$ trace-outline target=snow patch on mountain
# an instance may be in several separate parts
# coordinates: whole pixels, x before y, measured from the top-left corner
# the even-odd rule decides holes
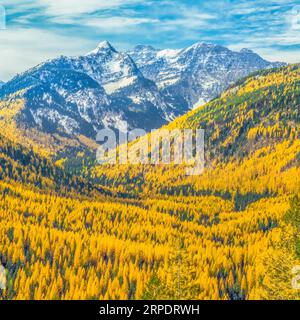
[[[111,94],[118,90],[122,88],[127,87],[133,84],[137,79],[137,77],[130,77],[126,78],[122,78],[119,80],[107,83],[103,85],[104,88],[107,94]]]
[[[201,106],[202,105],[203,105],[209,101],[205,101],[205,99],[201,98],[193,105],[192,109],[195,109]]]
[[[123,115],[122,114],[114,113],[106,113],[103,118],[102,120],[105,127],[108,128],[113,128],[117,129],[122,132],[126,132],[128,129],[128,122],[123,119]]]
[[[60,113],[56,110],[54,110],[46,108],[40,108],[33,111],[31,111],[33,117],[36,123],[40,128],[41,129],[43,129],[44,121],[50,122],[54,125],[59,129],[68,134],[76,134],[78,131],[79,127],[77,122],[73,119],[67,116],[65,116]]]
[[[176,59],[176,58],[180,52],[182,50],[165,49],[163,50],[161,50],[157,52],[156,56],[159,60],[159,58],[172,59]]]

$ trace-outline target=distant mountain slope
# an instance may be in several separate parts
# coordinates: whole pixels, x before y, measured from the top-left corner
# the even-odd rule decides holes
[[[75,57],[61,57],[43,63],[19,75],[1,86],[0,95],[1,115],[0,126],[6,127],[8,114],[10,123],[14,122],[19,136],[29,137],[31,141],[46,149],[63,150],[75,144],[78,149],[92,146],[97,130],[106,127],[124,130],[128,124],[129,128],[141,128],[149,131],[154,128],[158,128],[191,109],[194,105],[212,99],[232,82],[256,70],[277,65],[267,62],[255,54],[245,50],[240,53],[233,52],[223,47],[200,43],[183,50],[168,50],[158,51],[150,47],[138,47],[128,54],[118,51],[105,41],[100,43],[96,49],[83,56]],[[18,110],[14,107],[18,100]]]
[[[96,130],[108,126],[123,129],[127,120],[130,127],[141,126],[148,129],[164,124],[168,113],[163,113],[167,109],[155,85],[152,81],[145,79],[129,56],[124,53],[119,53],[107,42],[102,42],[95,50],[84,56],[76,57],[61,57],[44,63],[17,76],[2,87],[0,93],[0,98],[4,99],[9,95],[18,93],[25,101],[26,107],[18,117],[19,122],[32,127],[37,127],[45,132],[54,133],[64,133],[70,135],[82,134],[94,138]]]
[[[140,45],[128,52],[146,78],[153,80],[167,98],[167,102],[175,107],[181,114],[214,98],[227,88],[230,84],[247,75],[258,70],[282,66],[282,63],[272,63],[265,60],[251,50],[243,49],[239,52],[235,52],[219,45],[204,43],[200,42],[181,50],[157,50],[150,46],[144,46]]]

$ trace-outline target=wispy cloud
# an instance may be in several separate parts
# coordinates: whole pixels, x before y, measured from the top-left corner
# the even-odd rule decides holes
[[[77,37],[72,37],[56,34],[47,30],[33,29],[14,29],[12,28],[0,33],[0,59],[1,63],[0,74],[0,79],[7,80],[17,73],[20,73],[29,68],[33,67],[41,62],[54,57],[63,52],[67,55],[71,55],[75,52],[82,54],[86,52],[86,48],[93,46],[93,41],[81,39],[79,43]]]
[[[176,8],[178,11],[177,17],[174,20],[173,16],[169,17],[163,21],[161,21],[161,25],[163,26],[172,27],[175,29],[179,28],[192,29],[197,29],[205,26],[209,26],[217,16],[213,14],[202,11],[195,7],[192,7],[180,6]]]
[[[8,29],[4,32],[0,30],[0,60],[5,61],[4,66],[0,70],[0,78],[6,79],[12,76],[14,72],[21,71],[35,63],[60,54],[78,54],[89,50],[101,40],[108,39],[120,49],[127,48],[139,43],[149,44],[162,48],[179,48],[187,46],[197,41],[206,41],[213,42],[234,48],[248,47],[255,50],[269,58],[294,62],[299,52],[300,34],[300,11],[299,0],[142,0],[26,0],[0,0],[7,10],[7,23]],[[25,58],[21,58],[20,51]]]
[[[92,17],[81,21],[83,25],[93,27],[99,28],[101,30],[108,32],[108,31],[113,32],[117,29],[120,34],[124,32],[126,33],[128,32],[128,28],[132,27],[136,27],[138,25],[144,24],[159,23],[158,19],[130,17]]]
[[[53,0],[27,0],[24,4],[24,0],[1,0],[1,4],[10,8],[12,12],[18,12],[26,10],[35,9],[40,9],[45,15],[52,16],[77,16],[83,14],[91,13],[98,10],[117,8],[124,5],[136,3],[138,0],[77,0],[75,4],[74,0],[61,0],[57,1]]]

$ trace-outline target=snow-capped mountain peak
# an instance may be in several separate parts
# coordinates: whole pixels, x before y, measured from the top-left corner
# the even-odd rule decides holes
[[[113,48],[109,41],[105,40],[105,41],[100,42],[97,47],[99,49],[104,49],[108,48],[112,49]]]
[[[87,56],[90,55],[96,55],[100,53],[112,51],[115,52],[117,52],[115,48],[106,40],[101,42],[100,42],[97,47],[93,50],[86,54]]]
[[[124,123],[128,123],[129,128],[141,128],[148,130],[156,128],[217,96],[231,84],[241,78],[255,71],[281,65],[268,62],[248,49],[244,49],[239,52],[232,51],[222,46],[209,43],[199,42],[183,49],[157,49],[148,45],[138,45],[133,50],[126,52],[118,52],[107,40],[99,43],[97,47],[86,55],[75,57],[61,56],[55,59],[47,61],[17,76],[9,82],[1,85],[0,99],[17,92],[23,97],[26,105],[23,111],[18,116],[18,120],[27,126],[37,127],[42,130],[70,135],[82,134],[89,137],[94,137],[97,130],[106,126],[114,128],[124,127]]]
[[[195,43],[188,47],[183,50],[187,51],[190,50],[205,49],[209,49],[214,48],[219,46],[216,44],[205,42],[202,41],[200,42]]]
[[[129,128],[141,128],[148,130],[159,127],[173,118],[172,109],[168,107],[154,82],[145,78],[129,55],[124,52],[119,52],[111,46],[109,42],[103,41],[93,51],[86,55],[75,57],[62,56],[39,65],[17,76],[5,85],[4,89],[0,91],[0,98],[20,91],[26,102],[26,107],[19,118],[23,121],[42,130],[53,132],[57,131],[72,135],[82,134],[91,137],[95,136],[96,131],[106,126],[118,129],[124,121],[128,123]]]
[[[255,54],[254,51],[253,51],[250,49],[246,48],[242,48],[240,51],[240,53],[251,54]]]
[[[128,52],[132,57],[135,62],[146,78],[153,80],[167,98],[167,102],[178,110],[183,108],[187,110],[204,103],[210,100],[227,88],[229,84],[255,71],[281,65],[268,62],[252,51],[248,49],[244,49],[239,52],[232,51],[225,47],[212,43],[198,42],[190,46],[181,50],[157,50],[152,47],[135,47],[134,50]]]
[[[135,46],[134,50],[139,51],[139,52],[144,50],[145,51],[159,51],[152,46],[150,45],[146,45],[138,44],[140,45]]]

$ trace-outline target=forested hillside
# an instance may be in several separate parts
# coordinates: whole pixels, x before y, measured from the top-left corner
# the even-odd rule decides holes
[[[0,210],[0,258],[7,271],[8,287],[0,292],[2,299],[257,299],[300,299],[299,292],[291,287],[293,266],[300,265],[299,224],[299,188],[300,184],[299,149],[300,67],[296,65],[258,73],[238,83],[217,99],[170,123],[166,128],[202,128],[206,130],[206,168],[201,176],[186,176],[185,166],[167,165],[96,166],[91,162],[78,164],[82,174],[80,179],[65,173],[62,164],[68,165],[72,159],[61,159],[59,167],[51,163],[50,157],[46,158],[27,147],[21,146],[6,137],[0,140],[1,153]]]
[[[162,194],[201,194],[206,193],[231,194],[239,191],[243,194],[249,193],[270,194],[293,192],[299,182],[297,175],[299,171],[300,83],[300,65],[295,65],[269,71],[263,71],[245,79],[227,91],[219,98],[179,118],[164,128],[170,130],[177,128],[205,129],[205,173],[199,177],[190,177],[186,175],[185,166],[137,166],[119,166],[118,171],[124,174],[116,174],[115,166],[98,166],[94,171],[94,177],[98,178],[102,184],[112,184],[122,189],[126,188],[136,194],[147,192]]]
[[[38,190],[45,193],[48,192],[54,192],[61,195],[75,195],[80,194],[84,196],[92,196],[96,197],[104,195],[110,195],[111,193],[108,188],[102,188],[96,184],[92,184],[88,181],[81,177],[72,176],[64,170],[61,166],[54,164],[48,157],[42,156],[34,151],[32,148],[28,148],[5,137],[0,134],[0,179],[5,182],[24,185],[27,188],[33,190]]]

